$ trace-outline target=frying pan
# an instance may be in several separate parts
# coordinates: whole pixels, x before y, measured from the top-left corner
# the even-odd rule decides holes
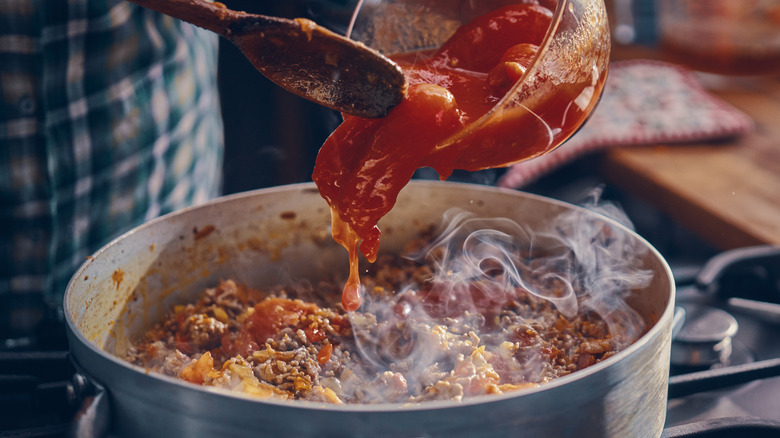
[[[484,186],[433,181],[414,181],[402,191],[394,209],[379,223],[383,231],[382,251],[400,251],[408,241],[430,226],[438,226],[445,211],[454,206],[482,217],[508,217],[532,230],[547,228],[553,217],[577,211],[583,224],[595,225],[614,236],[621,236],[641,260],[642,267],[653,272],[649,286],[632,292],[626,301],[652,325],[643,336],[621,352],[594,365],[534,388],[496,395],[478,396],[459,401],[439,401],[414,404],[331,405],[311,402],[263,400],[195,385],[151,372],[120,359],[134,337],[159,320],[172,305],[192,300],[205,288],[213,286],[219,279],[232,278],[256,288],[294,280],[321,278],[347,269],[347,251],[333,242],[329,232],[330,213],[313,183],[270,188],[229,196],[153,220],[114,240],[88,259],[70,281],[64,301],[71,355],[81,374],[103,390],[87,400],[92,404],[85,414],[101,417],[80,431],[87,436],[96,425],[106,425],[107,432],[120,437],[158,436],[219,437],[245,436],[356,437],[660,437],[665,420],[674,296],[674,285],[670,269],[658,252],[634,232],[603,216],[569,204],[520,192]]]

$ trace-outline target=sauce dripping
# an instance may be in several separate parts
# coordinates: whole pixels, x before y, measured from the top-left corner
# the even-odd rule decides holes
[[[340,244],[348,250],[350,267],[349,276],[344,288],[342,295],[342,307],[347,311],[355,311],[360,307],[361,299],[361,294],[358,267],[358,245],[360,242],[360,236],[354,232],[348,223],[341,220],[338,212],[331,207],[332,227],[332,233],[334,240]],[[369,261],[375,261],[375,257]]]
[[[539,118],[559,120],[559,135],[567,138],[584,118],[587,110],[571,103],[591,83],[557,86],[554,93],[537,98],[533,112],[526,109],[505,113],[495,122],[485,124],[480,130],[444,143],[491,110],[522,76],[533,61],[552,20],[552,11],[539,5],[519,4],[504,7],[482,16],[458,29],[439,49],[427,54],[415,53],[390,57],[403,69],[409,86],[406,98],[383,119],[366,119],[348,116],[326,141],[319,152],[312,177],[323,197],[331,206],[333,238],[349,251],[350,273],[342,294],[342,305],[346,311],[358,310],[361,300],[358,267],[358,249],[371,262],[375,261],[379,247],[380,233],[377,223],[395,204],[398,193],[410,180],[419,167],[432,167],[443,181],[454,169],[475,170],[504,166],[545,153],[554,147],[547,124],[540,128]]]

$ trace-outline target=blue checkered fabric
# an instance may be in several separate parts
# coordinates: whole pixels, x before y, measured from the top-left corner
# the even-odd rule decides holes
[[[222,129],[216,85],[218,36],[122,0],[0,0],[0,293],[43,293],[55,300],[62,295],[69,279],[85,258],[118,234],[154,217],[218,195],[222,157]]]

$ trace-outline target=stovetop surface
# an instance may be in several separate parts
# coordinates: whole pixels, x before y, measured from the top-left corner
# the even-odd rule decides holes
[[[780,421],[780,377],[773,377],[725,388],[702,392],[685,397],[669,399],[668,404],[666,425],[671,426],[715,418],[747,416]],[[681,304],[694,303],[713,307],[726,311],[737,320],[739,327],[732,341],[733,351],[728,363],[719,363],[709,367],[687,369],[683,367],[672,366],[672,375],[698,371],[705,369],[715,369],[769,359],[780,358],[780,325],[762,320],[728,305],[728,301],[706,294],[694,287],[678,289],[677,302]]]
[[[0,345],[0,396],[0,438],[29,436],[42,437],[66,436],[69,426],[79,407],[72,380],[74,371],[68,360],[63,321],[60,314],[54,322],[50,320],[31,345],[25,345],[25,341],[16,340]],[[780,436],[780,377],[770,377],[713,390],[704,390],[688,396],[669,398],[664,438],[684,437]],[[732,339],[732,352],[726,362],[704,367],[690,367],[672,366],[672,377],[710,369],[725,369],[729,367],[780,358],[780,324],[777,320],[763,319],[729,305],[728,297],[737,296],[732,293],[704,291],[700,287],[684,285],[678,288],[677,304],[713,307],[727,312],[737,320],[738,328]],[[741,295],[741,297],[766,299],[766,295],[756,296],[755,290]]]

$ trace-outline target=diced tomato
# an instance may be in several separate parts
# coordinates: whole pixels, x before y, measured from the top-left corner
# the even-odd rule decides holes
[[[255,305],[253,314],[246,318],[244,326],[245,330],[252,335],[254,342],[258,344],[262,344],[269,338],[275,336],[282,328],[298,326],[302,316],[314,313],[318,308],[315,304],[309,303],[305,303],[300,300],[292,300],[281,298],[268,298]]]
[[[452,37],[439,48],[432,57],[436,65],[470,70],[487,73],[494,67],[506,50],[516,44],[523,43],[541,45],[552,19],[552,12],[545,7],[531,4],[518,4],[506,6],[488,13],[459,28]]]
[[[310,326],[303,330],[309,342],[314,343],[324,340],[326,337],[326,333],[318,327],[312,327]]]
[[[488,81],[491,86],[500,87],[504,92],[508,91],[507,87],[509,87],[522,78],[522,77],[538,52],[539,47],[531,44],[518,44],[508,49],[502,56],[500,60],[490,72],[488,77]]]
[[[189,382],[199,384],[203,384],[205,378],[209,371],[213,371],[214,363],[213,358],[209,352],[206,352],[197,360],[190,364],[182,370],[181,378]]]
[[[320,365],[323,365],[329,361],[333,351],[333,347],[331,343],[326,343],[320,350],[317,355],[317,360]]]
[[[195,346],[191,340],[183,334],[177,332],[174,336],[174,343],[176,348],[180,351],[185,354],[193,354],[196,350]]]

